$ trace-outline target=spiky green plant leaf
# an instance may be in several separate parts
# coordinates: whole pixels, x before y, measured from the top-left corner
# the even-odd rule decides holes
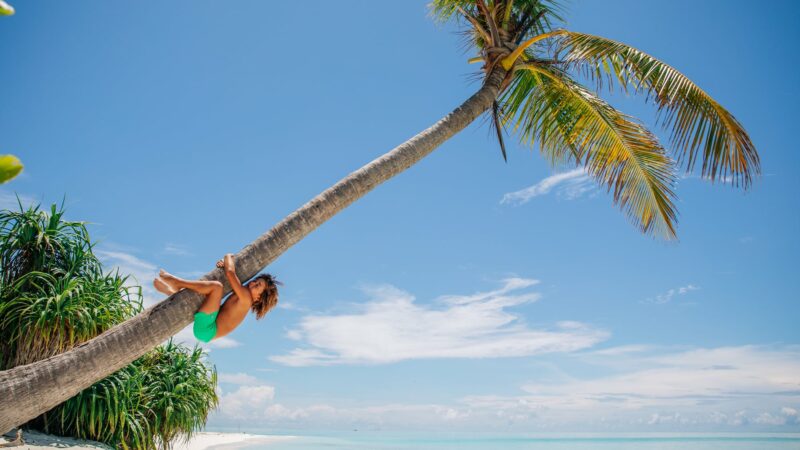
[[[127,278],[116,272],[106,273],[92,251],[93,247],[85,223],[64,220],[64,211],[53,205],[49,212],[34,206],[24,209],[20,204],[20,211],[0,210],[0,260],[3,270],[0,280],[0,369],[33,362],[64,351],[97,335],[141,311],[141,288],[127,285]],[[150,352],[132,364],[103,380],[37,419],[32,425],[54,433],[101,441],[119,448],[154,450],[166,449],[204,426],[208,413],[217,405],[215,369],[208,364],[199,348],[191,349],[171,343]]]

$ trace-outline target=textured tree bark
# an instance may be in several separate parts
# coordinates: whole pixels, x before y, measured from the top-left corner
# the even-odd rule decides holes
[[[4,433],[58,405],[94,383],[120,369],[178,332],[192,322],[194,313],[202,301],[202,297],[186,289],[145,310],[135,317],[64,353],[41,361],[0,372],[0,433]],[[347,176],[288,216],[236,255],[237,273],[241,279],[248,279],[256,274],[285,251],[330,218],[380,184],[413,165],[468,125],[490,107],[507,72],[498,67],[486,79],[484,85],[464,103],[433,125],[397,147]],[[225,283],[226,292],[231,290],[219,268],[202,277],[208,280],[217,280]]]

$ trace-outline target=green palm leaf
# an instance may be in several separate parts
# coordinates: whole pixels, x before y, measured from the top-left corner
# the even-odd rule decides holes
[[[558,58],[569,64],[586,69],[586,73],[600,82],[605,78],[618,81],[626,90],[632,86],[635,93],[644,88],[659,108],[659,119],[664,127],[672,130],[671,139],[678,161],[684,164],[687,170],[691,170],[700,154],[702,154],[702,176],[712,180],[721,179],[746,188],[751,185],[753,177],[760,173],[759,157],[754,146],[746,132],[734,116],[690,80],[672,67],[630,46],[597,36],[572,32],[564,32],[559,39]]]
[[[565,10],[561,0],[505,0],[501,1],[463,0],[433,0],[430,5],[431,14],[438,22],[446,22],[454,19],[459,20],[466,20],[470,26],[470,31],[467,35],[470,44],[474,44],[479,50],[487,46],[501,45],[497,38],[505,41],[519,43],[527,38],[543,33],[552,28],[554,23],[563,21],[563,14]]]
[[[674,239],[676,215],[673,201],[674,165],[652,133],[634,119],[616,110],[556,68],[526,64],[519,67],[511,85],[501,98],[506,122],[512,122],[514,131],[519,132],[522,142],[531,145],[538,141],[543,153],[553,164],[580,164],[600,183],[612,191],[614,200],[643,232]]]

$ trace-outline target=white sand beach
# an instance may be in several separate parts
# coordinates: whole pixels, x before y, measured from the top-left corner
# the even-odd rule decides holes
[[[212,448],[215,450],[228,450],[242,447],[253,443],[266,444],[294,439],[294,436],[282,436],[258,435],[243,433],[200,432],[193,436],[188,443],[181,443],[175,446],[173,450],[203,450]]]
[[[180,443],[173,448],[177,450],[204,450],[208,449],[221,450],[230,450],[254,443],[265,444],[293,439],[293,436],[280,436],[258,435],[243,433],[231,433],[201,432],[196,434],[187,442]],[[31,431],[22,434],[25,444],[21,446],[9,447],[13,449],[49,450],[54,448],[74,450],[112,449],[108,446],[97,442],[55,436]],[[0,439],[0,444],[9,442],[13,440],[9,434]]]

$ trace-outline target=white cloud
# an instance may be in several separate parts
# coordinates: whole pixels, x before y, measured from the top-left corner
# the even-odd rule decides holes
[[[172,243],[167,243],[162,251],[163,254],[179,256],[190,256],[191,254],[185,246],[180,245]]]
[[[774,415],[768,412],[762,412],[756,416],[752,421],[757,424],[770,425],[782,425],[786,423],[786,419],[778,415]]]
[[[294,302],[282,299],[277,305],[277,309],[278,308],[290,311],[295,311],[303,313],[307,313],[311,311],[307,308],[299,305]]]
[[[742,346],[660,352],[652,349],[646,356],[636,352],[618,354],[612,358],[593,358],[594,352],[579,354],[590,357],[584,361],[596,366],[590,373],[613,373],[608,375],[573,378],[565,375],[561,380],[528,383],[522,387],[527,395],[505,397],[497,396],[478,396],[465,398],[465,403],[471,406],[518,413],[522,410],[545,412],[548,421],[577,423],[604,415],[620,422],[660,425],[668,424],[677,425],[720,424],[735,427],[751,424],[776,425],[796,423],[797,410],[787,405],[800,403],[800,347],[773,347]]]
[[[256,415],[260,413],[270,406],[275,396],[275,387],[267,385],[259,385],[251,386],[239,386],[235,391],[226,394],[222,393],[219,403],[219,413],[230,418],[252,419]]]
[[[218,380],[221,385],[233,385],[237,387],[227,393],[223,387],[218,387],[219,404],[215,413],[219,418],[228,419],[236,419],[263,420],[266,411],[277,406],[273,403],[275,396],[275,387],[267,384],[252,375],[245,373],[223,373],[218,373]]]
[[[663,293],[658,294],[655,298],[649,298],[644,301],[646,303],[660,304],[664,304],[668,303],[674,299],[675,295],[682,296],[692,291],[699,290],[700,288],[692,284],[688,285],[671,289]]]
[[[110,271],[119,270],[119,273],[124,276],[130,276],[127,285],[132,286],[141,286],[144,306],[147,307],[151,306],[164,298],[163,294],[156,291],[152,284],[157,274],[157,268],[155,264],[148,262],[133,255],[122,251],[109,249],[95,249],[94,253],[100,259],[104,266],[105,270]]]
[[[602,349],[591,352],[592,355],[605,356],[614,356],[645,352],[651,348],[650,346],[642,345],[625,345],[623,346],[619,346]]]
[[[504,194],[500,203],[505,204],[520,205],[526,203],[536,197],[547,194],[556,189],[559,196],[568,200],[577,199],[585,194],[595,190],[595,186],[592,181],[583,168],[579,168],[569,171],[553,175],[542,180],[534,185],[524,189]]]
[[[253,376],[246,373],[240,373],[218,373],[218,379],[219,383],[236,384],[234,385],[251,386],[261,385],[263,384],[260,380]]]
[[[639,407],[655,403],[662,406],[669,403],[681,405],[694,404],[700,399],[751,396],[768,396],[781,392],[797,391],[800,386],[800,349],[794,348],[775,350],[750,346],[693,350],[659,355],[630,356],[640,369],[607,377],[549,385],[531,384],[524,387],[527,392],[555,399],[558,404],[591,402],[603,396],[612,396],[632,407]]]
[[[18,201],[21,202],[23,208],[26,209],[29,207],[40,203],[40,201],[31,196],[25,194],[21,194],[4,190],[0,190],[0,209],[5,209],[13,211],[19,211],[20,207]]]
[[[533,382],[523,385],[519,395],[475,395],[438,403],[390,403],[370,405],[353,405],[351,401],[302,405],[292,405],[276,401],[275,389],[246,374],[225,374],[220,378],[236,385],[236,390],[222,397],[224,411],[213,418],[212,423],[235,423],[240,419],[252,424],[371,429],[491,430],[545,431],[581,429],[587,431],[706,431],[747,430],[797,431],[800,402],[800,346],[767,347],[749,346],[675,350],[648,346],[632,345],[617,348],[619,352],[599,358],[597,351],[573,354],[568,365],[574,369],[580,363],[580,377],[562,372],[556,380],[534,367],[528,374],[532,379],[543,378],[548,382]]]
[[[306,408],[289,408],[279,404],[273,404],[266,408],[264,412],[264,415],[267,420],[282,420],[295,421],[299,419],[307,418],[309,417],[309,413]]]
[[[440,427],[445,424],[453,424],[457,426],[471,417],[471,411],[463,406],[431,404],[390,404],[359,406],[334,406],[327,404],[313,404],[306,406],[288,406],[263,396],[249,403],[245,403],[241,398],[252,393],[236,391],[235,393],[224,395],[220,402],[220,408],[211,419],[211,423],[230,423],[238,419],[243,419],[252,424],[280,424],[294,426],[303,425],[317,427],[352,427],[362,429],[379,429],[385,426],[410,426],[415,429]]]
[[[234,348],[242,345],[240,342],[228,336],[217,338],[207,343],[198,340],[194,337],[193,330],[193,324],[190,324],[174,336],[173,340],[180,343],[191,346],[198,345],[205,350]]]
[[[520,278],[508,278],[499,289],[467,295],[449,295],[440,297],[432,304],[416,304],[414,296],[391,285],[374,286],[362,289],[370,299],[351,314],[309,315],[302,318],[298,328],[289,331],[286,336],[305,343],[303,347],[294,349],[288,354],[270,357],[272,361],[291,366],[346,364],[370,364],[389,363],[411,359],[446,358],[488,358],[522,356],[551,352],[567,352],[587,348],[607,338],[609,333],[577,322],[561,322],[548,329],[539,329],[528,326],[521,316],[510,312],[508,308],[538,301],[540,294],[528,290],[539,281]]]
[[[794,408],[788,407],[781,407],[780,413],[784,418],[784,423],[791,424],[800,424],[800,415],[798,415],[798,410]]]
[[[225,336],[223,337],[217,338],[206,344],[209,348],[224,349],[237,347],[241,345],[241,343],[230,337]]]

